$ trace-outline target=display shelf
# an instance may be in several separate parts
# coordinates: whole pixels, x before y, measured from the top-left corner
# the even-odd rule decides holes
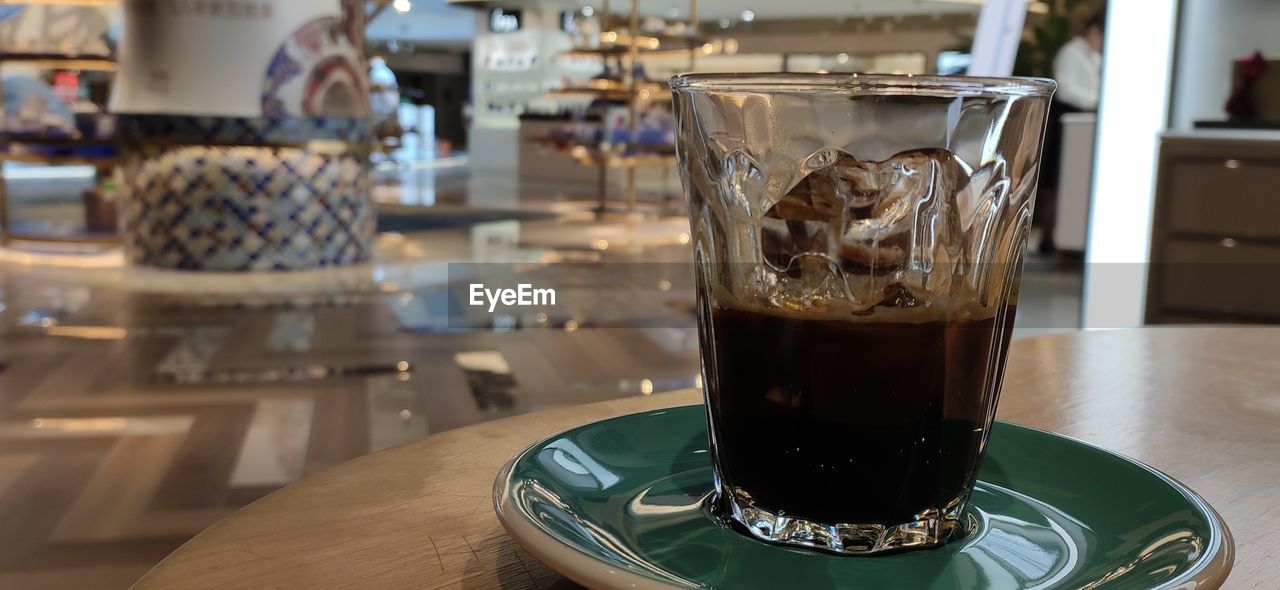
[[[285,141],[255,141],[235,139],[219,140],[186,140],[178,138],[140,138],[118,140],[117,144],[138,148],[214,147],[227,148],[296,149],[326,155],[349,154],[368,154],[378,150],[378,141],[349,141],[338,139],[328,139]]]
[[[580,164],[584,166],[601,166],[625,168],[644,167],[667,167],[676,165],[677,159],[674,153],[643,153],[627,154],[588,148],[584,146],[577,146],[570,148],[556,148],[556,152],[567,154],[575,159]]]
[[[89,70],[115,72],[117,65],[110,56],[94,54],[67,54],[47,52],[0,52],[0,62],[18,62],[48,68]]]
[[[576,100],[589,99],[599,99],[611,102],[625,102],[630,100],[630,92],[625,90],[601,89],[586,87],[578,87],[576,88],[566,88],[547,91],[544,96],[550,99]]]
[[[702,38],[690,35],[673,36],[669,35],[639,35],[632,37],[624,33],[610,31],[601,33],[600,45],[592,47],[574,47],[562,53],[562,55],[577,56],[621,56],[630,54],[633,48],[637,52],[645,55],[679,53],[688,53],[700,47],[705,42]]]
[[[1254,130],[1280,130],[1280,121],[1274,120],[1204,120],[1200,121],[1195,121],[1193,125],[1195,129]]]
[[[629,86],[619,84],[608,87],[602,87],[594,86],[565,88],[548,91],[545,95],[549,98],[572,99],[595,98],[615,102],[627,102],[634,98],[643,101],[671,101],[671,96],[669,90],[659,84],[653,83],[640,84],[634,92]]]
[[[39,5],[72,6],[89,7],[102,6],[106,7],[119,5],[121,0],[5,0],[0,2],[0,5]]]
[[[608,0],[602,8],[601,28],[606,30],[600,34],[597,45],[590,47],[576,47],[560,54],[564,56],[597,56],[607,65],[611,58],[617,61],[617,71],[625,73],[626,80],[598,80],[584,88],[567,88],[547,93],[548,98],[602,98],[611,102],[626,102],[629,112],[629,137],[636,138],[639,132],[640,108],[646,103],[672,99],[665,85],[647,81],[636,76],[642,58],[660,55],[688,56],[690,71],[705,41],[697,34],[698,19],[697,0],[689,0],[688,34],[674,35],[650,35],[634,34],[640,27],[639,0],[631,0],[629,22],[625,33],[610,29]],[[642,167],[667,168],[677,165],[676,155],[667,152],[626,154],[580,145],[569,148],[553,148],[557,152],[572,157],[582,166],[595,166],[598,170],[599,210],[603,212],[607,199],[608,169],[624,167],[626,176],[626,195],[629,210],[634,210],[637,199],[637,169]]]
[[[0,155],[0,159],[6,161],[33,164],[58,165],[83,165],[100,167],[114,165],[119,160],[117,156],[55,156],[27,153],[15,153],[7,151]]]
[[[115,145],[114,141],[99,138],[81,139],[33,134],[5,132],[0,134],[0,144],[4,144],[4,149],[0,151],[0,165],[7,161],[49,166],[72,165],[93,166],[100,177],[113,168],[119,160],[118,155],[52,155],[30,152],[13,152],[12,147],[25,145],[56,148],[103,147]],[[110,55],[78,53],[26,52],[1,51],[0,64],[19,63],[53,69],[115,72],[118,66]],[[35,242],[88,243],[118,243],[118,236],[111,234],[35,234],[13,231],[10,215],[7,183],[9,179],[0,173],[0,244],[6,245],[14,241]],[[4,2],[10,4],[78,5],[83,6],[116,4],[116,2],[100,2],[85,0],[46,0],[34,2]]]
[[[52,243],[81,244],[98,244],[111,245],[119,243],[119,238],[116,234],[108,233],[93,233],[88,232],[75,234],[45,234],[23,233],[11,233],[5,236],[9,242],[29,242]]]
[[[65,136],[55,136],[6,132],[0,132],[0,143],[7,144],[22,144],[75,147],[80,146],[103,146],[116,145],[116,140],[107,138],[80,138]]]

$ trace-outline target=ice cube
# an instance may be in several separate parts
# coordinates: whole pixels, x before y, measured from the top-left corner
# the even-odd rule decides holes
[[[840,247],[844,265],[850,268],[866,267],[874,274],[877,268],[891,270],[922,265],[926,271],[936,259],[936,249],[948,250],[948,259],[954,259],[961,246],[959,219],[955,202],[956,196],[968,181],[968,169],[949,150],[929,149],[901,153],[881,162],[858,164],[841,169],[841,176],[861,179],[860,186],[868,196],[860,199],[860,206],[851,208],[848,223],[841,236]]]
[[[784,309],[796,311],[822,311],[844,307],[851,297],[843,274],[835,262],[823,254],[800,254],[789,259],[787,271],[776,273],[771,277],[773,283],[768,295],[771,305]]]
[[[921,307],[948,296],[959,280],[951,280],[968,252],[957,197],[967,188],[974,170],[949,151],[936,148],[906,151],[881,161],[860,160],[844,151],[825,148],[804,159],[796,169],[799,179],[758,218],[760,252],[772,290],[768,297],[774,304],[800,311],[840,306],[855,312],[868,312],[875,307]]]
[[[759,165],[749,154],[742,150],[736,150],[727,154],[724,161],[724,175],[728,185],[728,197],[734,201],[725,209],[730,212],[739,212],[753,217],[757,214],[755,203],[762,201],[766,179]]]
[[[953,284],[950,274],[963,259],[965,242],[956,198],[969,182],[971,169],[951,152],[939,148],[907,151],[881,161],[860,160],[847,152],[826,148],[813,153],[799,167],[802,176],[781,199],[768,208],[760,222],[760,243],[762,256],[769,270],[776,274],[778,292],[772,299],[790,308],[809,309],[822,304],[797,299],[818,297],[841,298],[855,310],[868,310],[875,306],[918,307],[946,295]]]
[[[845,211],[844,204],[827,191],[820,194],[813,189],[819,185],[806,175],[780,199],[769,208],[761,222],[761,244],[763,260],[777,272],[799,273],[791,263],[796,257],[809,255],[826,257],[830,252],[830,245],[838,239]]]

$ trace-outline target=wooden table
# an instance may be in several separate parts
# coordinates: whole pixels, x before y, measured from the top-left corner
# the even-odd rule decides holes
[[[249,588],[567,588],[568,583],[519,550],[504,534],[492,510],[491,484],[502,463],[524,446],[547,435],[592,420],[661,407],[700,403],[699,394],[689,391],[542,412],[450,431],[342,464],[269,495],[201,533],[162,562],[135,586],[142,589]],[[1019,341],[1012,347],[999,418],[1076,436],[1152,464],[1194,488],[1219,510],[1234,533],[1238,558],[1226,588],[1280,588],[1280,370],[1280,328],[1166,328],[1070,334]]]

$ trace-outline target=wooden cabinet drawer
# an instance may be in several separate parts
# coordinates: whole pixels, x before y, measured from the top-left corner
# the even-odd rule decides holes
[[[1169,230],[1179,233],[1207,234],[1229,237],[1280,237],[1280,160],[1223,157],[1183,157],[1172,160],[1168,180]]]
[[[1162,307],[1198,312],[1218,313],[1280,318],[1280,247],[1241,244],[1228,240],[1218,242],[1172,239],[1166,243],[1163,259],[1154,263],[1153,274],[1157,279]]]

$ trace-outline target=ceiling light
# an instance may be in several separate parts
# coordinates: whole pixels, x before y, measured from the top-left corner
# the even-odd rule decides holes
[[[594,10],[592,6],[583,6],[581,10],[582,15],[589,17],[594,14]]]
[[[839,53],[836,57],[837,63],[844,64],[849,62],[849,55],[846,53]]]
[[[679,8],[673,5],[668,12],[669,17],[674,19],[679,17]]]
[[[730,19],[726,18],[721,18],[719,21],[719,25],[721,29],[726,29],[730,27],[732,23],[731,23]]]
[[[755,18],[754,12],[750,10],[744,10],[741,14],[741,19],[745,22],[753,22]]]
[[[392,4],[393,9],[397,12],[402,14],[407,13],[411,10],[412,6],[410,0],[394,0]]]

